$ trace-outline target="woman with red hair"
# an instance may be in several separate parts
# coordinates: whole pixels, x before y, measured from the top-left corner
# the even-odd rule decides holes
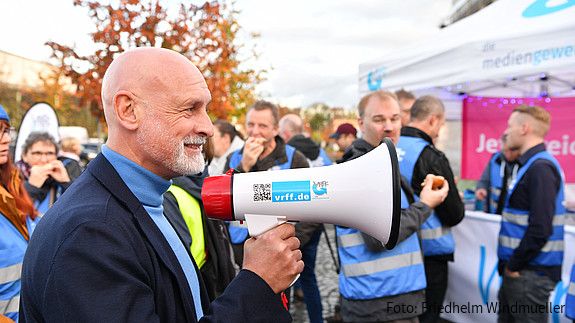
[[[1,183],[0,188],[0,322],[3,316],[16,321],[18,320],[20,285],[22,262],[32,232],[39,218],[31,200],[22,183],[18,169],[12,163],[9,155],[10,135],[10,120],[4,108],[0,105],[0,179]]]

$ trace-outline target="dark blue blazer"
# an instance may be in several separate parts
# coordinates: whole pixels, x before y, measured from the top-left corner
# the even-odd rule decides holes
[[[184,274],[173,251],[151,218],[105,157],[100,155],[90,163],[87,169],[44,216],[37,226],[28,246],[23,265],[20,307],[20,322],[197,322],[194,307],[194,300]],[[282,304],[281,299],[258,275],[243,269],[220,297],[209,305],[202,281],[202,304],[205,314],[201,322],[291,322],[291,317]]]

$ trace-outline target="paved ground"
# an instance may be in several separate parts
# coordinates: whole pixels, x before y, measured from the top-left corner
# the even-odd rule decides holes
[[[316,275],[320,292],[322,298],[323,312],[324,319],[334,314],[334,307],[338,302],[339,295],[337,274],[335,268],[324,234],[323,233],[318,248],[318,252],[316,262]],[[292,306],[290,310],[292,314],[294,322],[309,322],[306,310],[306,305],[302,302],[292,302]],[[331,245],[335,256],[337,257],[337,251],[335,248],[334,227],[330,225],[326,225],[326,230],[330,238]]]

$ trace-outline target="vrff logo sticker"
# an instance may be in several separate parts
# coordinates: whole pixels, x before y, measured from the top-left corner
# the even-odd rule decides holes
[[[254,201],[270,201],[275,203],[292,202],[307,202],[320,199],[329,199],[328,182],[324,180],[316,181],[308,181],[289,181],[275,182],[264,184],[258,184],[254,185]]]

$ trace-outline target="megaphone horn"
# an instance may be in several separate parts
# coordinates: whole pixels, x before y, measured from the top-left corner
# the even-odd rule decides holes
[[[356,159],[340,164],[321,167],[234,174],[230,172],[224,175],[209,177],[205,179],[202,190],[202,200],[208,217],[228,221],[240,220],[246,221],[250,235],[256,236],[286,221],[296,221],[316,223],[328,223],[357,229],[381,241],[387,249],[393,248],[397,241],[401,212],[401,199],[399,166],[395,148],[391,140],[385,138],[381,145],[370,152]]]

